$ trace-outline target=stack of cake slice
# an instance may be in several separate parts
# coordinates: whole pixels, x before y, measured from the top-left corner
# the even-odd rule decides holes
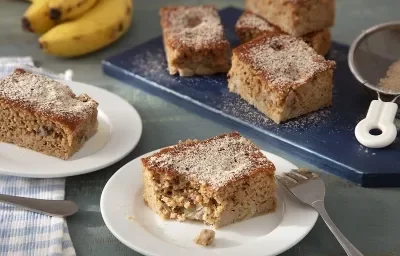
[[[332,101],[333,77],[333,71],[335,67],[335,62],[327,60],[322,56],[317,54],[310,46],[300,39],[289,35],[261,36],[233,49],[232,67],[228,74],[228,86],[230,91],[238,94],[243,99],[254,106],[260,111],[277,123],[309,113],[331,105]]]
[[[331,41],[330,28],[335,23],[335,0],[297,0],[295,1],[281,0],[272,1],[268,0],[245,0],[245,6],[246,10],[239,19],[235,27],[236,32],[242,43],[246,42],[261,35],[276,36],[274,35],[286,34],[299,37],[313,48],[319,55],[324,55],[329,51]]]
[[[316,111],[332,105],[333,83],[333,72],[336,62],[326,60],[323,56],[328,52],[330,45],[330,33],[329,28],[334,24],[335,8],[335,0],[245,0],[246,10],[236,23],[236,32],[243,44],[233,50],[232,66],[228,74],[228,86],[230,91],[238,94],[244,100],[251,104],[273,121],[278,123]]]

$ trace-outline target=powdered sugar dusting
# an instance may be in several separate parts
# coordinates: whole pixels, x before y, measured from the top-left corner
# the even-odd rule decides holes
[[[379,83],[378,87],[387,92],[400,94],[400,60],[398,60],[391,65],[388,70],[385,78],[382,78]]]
[[[229,44],[224,38],[223,26],[222,25],[216,8],[211,6],[179,6],[177,7],[165,7],[161,9],[161,20],[163,28],[163,33],[167,40],[175,47],[191,47],[195,49],[198,49],[223,42]]]
[[[324,57],[319,55],[309,46],[304,41],[288,35],[281,35],[274,37],[261,37],[239,47],[235,51],[241,60],[250,64],[254,70],[263,74],[268,82],[273,86],[286,92],[291,88],[295,88],[303,84],[317,73],[327,70],[335,66],[334,61],[327,61]]]
[[[10,102],[19,104],[35,112],[38,112],[48,116],[56,116],[70,120],[78,120],[83,119],[92,114],[98,104],[84,95],[77,97],[68,86],[44,76],[27,72],[18,68],[11,74],[0,81],[0,97]]]
[[[274,32],[272,31],[277,31],[278,29],[270,23],[257,15],[247,11],[245,11],[240,17],[237,22],[235,27],[238,29],[256,29],[260,31],[265,31],[265,32],[269,31]]]
[[[264,168],[271,170],[274,166],[257,148],[252,142],[236,133],[232,133],[207,140],[203,142],[197,143],[190,142],[186,144],[179,144],[173,147],[171,151],[155,155],[149,158],[149,165],[158,168],[177,171],[178,173],[203,184],[207,184],[216,189],[221,187],[238,178],[249,175],[257,168]]]

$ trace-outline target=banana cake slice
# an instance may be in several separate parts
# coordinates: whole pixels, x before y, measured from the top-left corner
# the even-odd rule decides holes
[[[327,60],[308,45],[300,39],[289,35],[279,35],[274,37],[262,36],[239,46],[233,50],[232,67],[228,74],[228,87],[230,91],[238,94],[243,99],[254,106],[263,113],[275,122],[279,123],[332,105],[333,73],[336,63],[333,61]]]
[[[203,141],[189,140],[164,149],[148,157],[142,159],[142,167],[144,187],[143,196],[145,201],[150,208],[164,219],[175,219],[180,221],[189,220],[196,220],[218,228],[259,215],[275,211],[276,206],[274,173],[276,168],[253,143],[236,132],[224,134]]]
[[[85,94],[76,96],[68,86],[44,76],[28,72],[22,69],[16,69],[14,72],[0,81],[0,142],[12,143],[41,153],[60,158],[65,160],[69,158],[82,147],[89,138],[96,133],[98,124],[97,117],[97,109],[98,103]]]
[[[223,27],[216,8],[210,5],[201,5],[197,6],[168,6],[160,9],[161,23],[163,34],[163,39],[167,60],[169,73],[172,75],[179,74],[180,76],[209,75],[217,73],[227,73],[230,67],[230,44],[225,38]]]
[[[333,26],[335,22],[335,5],[336,0],[245,0],[245,9],[253,12],[259,15],[289,34],[295,36],[301,36],[328,28]]]
[[[251,40],[260,36],[273,36],[286,34],[288,33],[283,32],[279,27],[272,24],[263,18],[256,14],[250,11],[244,11],[242,15],[239,18],[235,26],[235,33],[239,38],[241,43],[245,43]],[[329,28],[326,28],[319,31],[309,33],[305,35],[300,37],[304,41],[314,49],[317,53],[321,55],[325,55],[328,53],[331,43],[331,34]]]

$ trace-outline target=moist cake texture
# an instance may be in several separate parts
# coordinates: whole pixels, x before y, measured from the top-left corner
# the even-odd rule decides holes
[[[299,37],[307,34],[325,29],[333,26],[335,21],[335,0],[273,0],[275,1],[267,0],[245,0],[245,8],[250,11],[259,15],[273,24],[277,26],[285,32],[291,35]]]
[[[226,73],[230,67],[230,44],[225,38],[222,24],[216,8],[210,5],[201,5],[197,6],[171,6],[160,8],[161,24],[163,36],[164,47],[166,54],[169,72],[172,75],[179,74],[180,76],[205,75],[209,75],[217,73]]]
[[[308,45],[303,41],[295,37],[287,35],[281,35],[274,37],[263,36],[255,39],[238,47],[233,50],[232,67],[228,74],[228,86],[230,91],[238,94],[249,103],[253,105],[271,119],[277,123],[332,105],[332,93],[333,85],[332,81],[335,62],[326,60],[323,56],[319,55]]]
[[[235,26],[235,31],[241,42],[241,43],[245,43],[260,36],[273,36],[285,34],[280,28],[272,24],[260,16],[249,11],[244,11],[242,15],[239,18]],[[309,33],[301,37],[300,38],[313,48],[318,54],[322,55],[326,55],[330,47],[331,41],[331,36],[329,28],[320,31]]]
[[[225,134],[202,141],[193,141],[189,140],[164,149],[148,157],[142,159],[142,165],[144,188],[143,196],[145,201],[151,209],[165,219],[175,219],[182,221],[187,219],[201,221],[209,225],[213,225],[217,228],[275,210],[276,206],[274,173],[276,168],[253,143],[243,137],[237,131],[229,134]]]
[[[98,124],[97,117],[97,109],[98,103],[85,94],[76,96],[69,87],[47,77],[31,73],[21,69],[16,69],[14,72],[0,81],[0,142],[11,143],[45,154],[63,159],[67,159],[80,149],[89,138],[96,133]]]

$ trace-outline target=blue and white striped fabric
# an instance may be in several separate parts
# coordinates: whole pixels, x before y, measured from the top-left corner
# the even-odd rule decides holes
[[[13,206],[0,203],[0,256],[75,256],[76,254],[70,238],[65,218],[51,217],[23,210]],[[0,193],[3,194],[45,199],[57,200],[64,199],[65,193],[65,178],[47,179],[37,179],[0,175]],[[34,67],[31,57],[22,57],[20,58],[0,58],[0,78],[11,72],[17,67],[21,67],[38,73],[42,73],[58,79],[70,79],[72,73],[62,74],[54,74],[48,71]]]

